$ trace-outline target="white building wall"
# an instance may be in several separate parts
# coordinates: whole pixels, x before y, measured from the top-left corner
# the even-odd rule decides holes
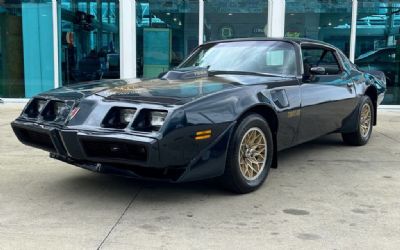
[[[120,78],[124,79],[135,78],[137,77],[136,68],[136,5],[135,0],[120,0],[119,8],[120,14],[119,13],[120,29]]]
[[[284,36],[285,18],[285,0],[268,0],[268,37],[273,37],[277,38],[282,37]]]

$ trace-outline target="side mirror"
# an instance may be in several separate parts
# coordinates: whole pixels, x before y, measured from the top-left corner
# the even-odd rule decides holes
[[[312,67],[310,70],[311,75],[325,75],[325,71],[326,72],[324,67]]]

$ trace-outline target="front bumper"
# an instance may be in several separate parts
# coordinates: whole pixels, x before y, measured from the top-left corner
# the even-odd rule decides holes
[[[92,171],[109,174],[119,175],[143,179],[162,180],[173,182],[179,182],[190,181],[215,177],[221,175],[224,170],[226,159],[226,149],[229,142],[231,126],[227,129],[205,149],[198,153],[196,157],[183,162],[177,162],[176,165],[159,158],[169,154],[165,150],[165,145],[159,146],[160,142],[158,139],[123,133],[113,133],[101,131],[95,131],[75,130],[59,127],[46,126],[30,122],[15,120],[11,125],[18,139],[24,144],[45,150],[49,152],[51,157],[76,166]]]

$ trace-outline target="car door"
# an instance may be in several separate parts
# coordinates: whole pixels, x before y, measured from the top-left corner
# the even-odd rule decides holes
[[[347,117],[353,112],[357,104],[356,95],[353,81],[349,72],[343,66],[335,49],[321,45],[305,44],[302,48],[304,74],[300,88],[301,94],[301,119],[299,127],[299,132],[297,140],[298,143],[304,142],[335,131],[341,128],[344,120]],[[315,67],[321,67],[326,71],[322,74],[311,73],[311,69]]]

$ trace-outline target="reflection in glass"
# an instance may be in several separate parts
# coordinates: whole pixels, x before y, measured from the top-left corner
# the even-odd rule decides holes
[[[357,27],[356,52],[356,58],[355,62],[361,69],[368,70],[376,70],[383,71],[386,76],[388,89],[383,104],[400,104],[400,85],[399,80],[400,60],[400,36],[399,32],[400,26],[400,1],[394,1],[384,0],[380,1],[366,0],[359,0]]]
[[[117,79],[120,77],[119,68],[119,45],[118,0],[103,0],[99,1],[93,0],[88,1],[84,0],[61,0],[61,57],[62,79],[63,85],[73,84],[78,82],[104,79],[106,78]]]
[[[268,6],[268,0],[254,0],[250,1],[234,0],[206,0],[204,6],[205,10],[204,27],[204,40],[209,41],[247,37],[267,37]]]
[[[286,0],[285,34],[288,37],[302,37],[324,41],[336,46],[344,52],[348,57],[350,40],[351,14],[352,0],[347,0]]]
[[[194,55],[180,67],[182,68],[195,67],[206,68],[209,72],[216,71],[225,71],[232,72],[237,71],[242,72],[259,73],[288,76],[288,75],[292,76],[296,75],[296,60],[295,51],[293,45],[287,42],[265,41],[247,41],[245,42],[229,42],[205,45],[196,51]],[[230,60],[226,60],[228,56]]]
[[[157,77],[159,74],[179,65],[182,61],[198,44],[198,26],[199,14],[198,1],[179,1],[141,0],[136,2],[137,36],[137,76],[146,78]]]
[[[8,3],[7,2],[0,4],[0,97],[25,97],[24,90],[24,65],[23,51],[22,20],[21,3]]]

